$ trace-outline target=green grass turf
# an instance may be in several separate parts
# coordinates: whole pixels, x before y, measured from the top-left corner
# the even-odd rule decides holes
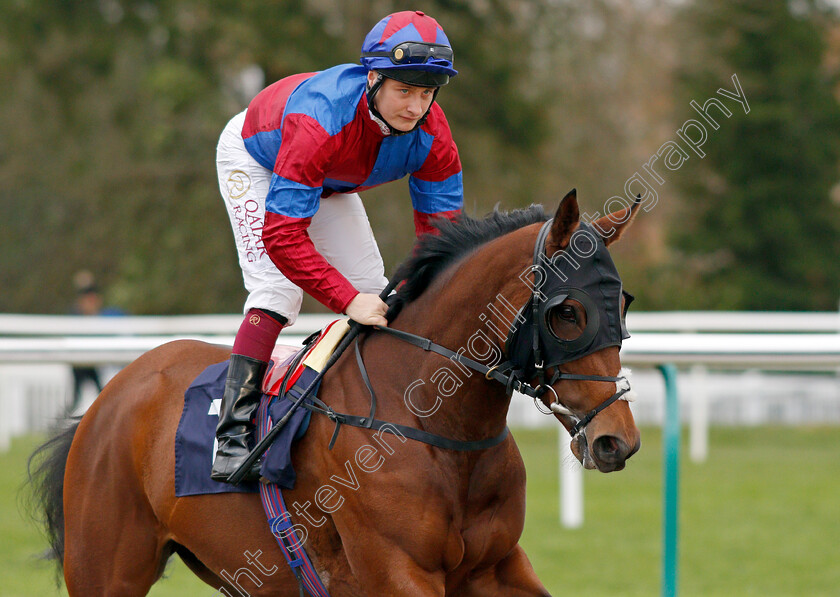
[[[715,428],[711,432],[709,460],[703,464],[691,463],[684,445],[681,454],[678,587],[680,596],[715,597],[840,596],[840,428]],[[585,517],[583,528],[568,531],[558,527],[556,442],[552,433],[519,432],[515,435],[525,457],[529,475],[527,520],[522,542],[543,582],[554,595],[621,596],[653,596],[661,594],[662,524],[662,469],[661,436],[658,429],[644,429],[642,450],[632,458],[623,472],[605,475],[588,472],[584,475]]]
[[[702,465],[689,462],[684,448],[681,459],[680,564],[678,582],[680,596],[778,597],[840,595],[840,428],[760,428],[713,428],[709,460]],[[659,429],[643,429],[643,447],[622,472],[606,475],[590,472],[584,473],[585,521],[582,529],[566,530],[558,524],[557,443],[555,430],[519,430],[514,432],[528,469],[528,513],[522,542],[541,579],[554,596],[584,594],[590,597],[659,596],[661,579],[662,461]],[[36,558],[46,545],[34,526],[25,519],[17,495],[25,476],[25,462],[39,438],[16,438],[10,452],[0,454],[0,597],[67,595],[53,586],[53,567]],[[175,557],[164,580],[153,587],[152,596],[212,595],[216,592],[193,576]]]

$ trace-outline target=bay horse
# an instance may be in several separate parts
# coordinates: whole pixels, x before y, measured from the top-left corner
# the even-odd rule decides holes
[[[174,491],[174,438],[189,383],[208,366],[227,360],[231,349],[195,341],[174,341],[144,354],[114,377],[83,417],[42,446],[31,475],[52,546],[70,596],[144,596],[161,576],[168,558],[176,552],[193,572],[224,595],[299,596],[299,584],[282,557],[256,494],[228,493],[176,498]],[[375,444],[371,430],[344,426],[332,450],[326,449],[335,428],[329,418],[313,414],[307,434],[292,449],[297,484],[283,494],[297,524],[306,532],[305,547],[331,597],[380,596],[536,597],[548,595],[519,544],[525,518],[525,469],[515,441],[510,435],[492,448],[466,452],[442,449],[392,434]],[[551,224],[540,206],[442,225],[439,235],[423,238],[407,266],[408,275],[398,294],[399,308],[389,327],[433,339],[439,346],[499,354],[511,348],[488,330],[508,331],[519,316],[502,317],[540,294],[530,273],[539,251],[550,257],[568,249],[581,224],[574,190],[561,201]],[[427,352],[388,334],[373,332],[366,335],[362,350],[370,380],[379,398],[378,418],[457,440],[480,440],[500,435],[504,430],[512,392],[490,375],[472,374],[453,360]],[[568,430],[613,395],[621,365],[615,343],[556,366],[555,378],[542,384],[538,399]],[[641,443],[628,403],[614,399],[581,429],[574,429],[573,452],[585,466],[607,472],[621,469]],[[324,378],[318,396],[340,412],[367,414],[371,403],[354,356],[345,353]],[[545,321],[559,343],[598,317],[577,300],[562,297]],[[592,223],[607,245],[617,240],[633,219],[635,204]]]

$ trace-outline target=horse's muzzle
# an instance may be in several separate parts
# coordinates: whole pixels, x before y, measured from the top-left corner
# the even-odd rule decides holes
[[[586,469],[596,469],[603,473],[623,470],[626,464],[626,460],[638,451],[641,445],[640,437],[636,435],[634,444],[632,446],[622,439],[612,435],[602,435],[592,441],[591,450],[584,431],[576,436],[571,445],[572,451]]]

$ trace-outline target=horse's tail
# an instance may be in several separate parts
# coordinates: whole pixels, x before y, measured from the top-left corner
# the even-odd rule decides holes
[[[32,514],[37,521],[44,526],[49,545],[44,555],[46,559],[56,559],[59,584],[63,568],[65,531],[64,526],[63,487],[67,458],[81,417],[76,417],[69,420],[67,425],[57,429],[48,440],[37,448],[30,457],[27,464]]]

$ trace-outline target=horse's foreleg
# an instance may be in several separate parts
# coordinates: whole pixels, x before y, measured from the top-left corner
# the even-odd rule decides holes
[[[453,597],[551,597],[538,579],[523,549],[518,544],[508,556],[493,566],[472,576],[469,580],[456,591],[452,593]]]

